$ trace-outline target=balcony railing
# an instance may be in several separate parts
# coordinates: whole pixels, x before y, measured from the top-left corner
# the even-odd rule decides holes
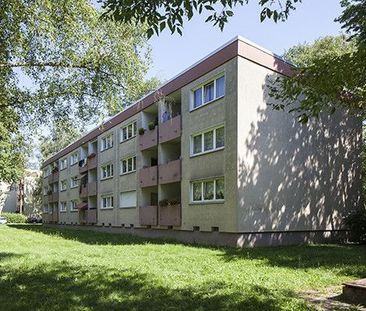
[[[154,126],[156,127],[152,130],[147,129],[142,135],[139,135],[139,146],[141,151],[156,146],[158,142],[158,126]]]
[[[88,168],[88,166],[87,159],[85,158],[79,161],[79,173],[82,173],[80,174],[87,172]]]
[[[158,183],[158,166],[151,166],[153,167],[142,168],[139,173],[139,177],[140,187],[145,187],[156,186]]]
[[[91,182],[86,184],[81,184],[80,187],[79,194],[80,198],[85,198],[89,196],[95,196],[97,193],[97,183],[95,182]]]
[[[92,154],[87,157],[87,162],[88,170],[89,170],[93,169],[97,167],[97,158],[96,154]]]
[[[50,184],[58,181],[59,179],[59,173],[60,172],[56,171],[52,173],[48,176],[48,183]]]
[[[181,161],[179,158],[178,160],[172,161],[166,164],[159,165],[159,184],[165,184],[169,183],[178,182],[181,180]]]
[[[164,122],[164,123],[159,124],[159,143],[163,143],[177,138],[181,136],[181,117],[182,116],[178,115],[169,120]]]
[[[156,206],[145,206],[139,208],[139,217],[140,225],[155,226],[157,225],[158,217],[158,207]]]
[[[50,216],[50,221],[53,223],[58,223],[58,211],[53,211],[52,214],[48,215]]]
[[[89,209],[85,212],[87,212],[86,221],[87,219],[87,224],[96,224],[97,222],[97,210],[96,208],[94,209]]]
[[[85,158],[79,161],[79,173],[82,174],[88,171],[97,167],[97,158],[96,154],[92,154]]]
[[[166,226],[180,226],[181,224],[181,205],[179,204],[174,204],[176,205],[171,205],[159,206],[159,225]]]

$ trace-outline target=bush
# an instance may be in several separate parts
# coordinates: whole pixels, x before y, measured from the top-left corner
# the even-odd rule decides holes
[[[17,213],[2,213],[1,216],[5,218],[7,221],[7,223],[26,223],[27,217],[25,215]]]
[[[140,134],[138,135],[143,135],[145,131],[145,129],[143,128],[139,128],[138,133]]]
[[[154,130],[156,125],[154,122],[149,122],[148,126],[149,130]]]
[[[348,228],[351,232],[350,239],[349,239],[351,242],[366,243],[366,208],[360,208],[350,213],[345,219],[345,223]]]

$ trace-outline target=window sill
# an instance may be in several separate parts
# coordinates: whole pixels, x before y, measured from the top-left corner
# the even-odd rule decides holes
[[[225,95],[223,95],[221,96],[216,98],[197,107],[193,108],[193,106],[190,110],[190,112],[192,112],[204,107],[221,99],[225,97]]]
[[[123,176],[128,175],[134,173],[136,173],[136,170],[132,171],[124,173],[120,173],[120,176]]]
[[[76,163],[70,163],[70,167],[74,166],[79,162],[74,162]]]
[[[114,207],[106,207],[102,208],[101,206],[100,210],[102,211],[107,210],[113,210]]]
[[[203,205],[218,204],[224,204],[225,202],[225,200],[214,200],[210,201],[206,201],[194,202],[190,202],[189,204],[190,206],[195,205]]]
[[[131,137],[123,140],[120,140],[120,144],[124,143],[125,142],[129,141],[135,138],[136,138],[137,135],[135,135]]]
[[[65,213],[68,212],[63,210],[61,211],[60,209],[60,213]]]
[[[113,178],[115,176],[108,176],[110,177],[101,178],[100,181],[103,181],[108,180]]]
[[[68,190],[66,189],[62,190],[60,190],[60,194],[62,192],[66,192]],[[76,187],[75,186],[75,188],[76,188]]]
[[[77,209],[74,209],[70,210],[70,212],[78,212],[78,210]]]
[[[113,148],[113,146],[106,148],[102,150],[101,148],[100,152],[103,152]]]
[[[208,154],[224,150],[225,148],[226,147],[222,147],[212,150],[207,151],[195,154],[191,154],[190,157],[191,158],[192,158]]]
[[[121,209],[136,209],[136,206],[132,206],[130,207],[118,207]]]
[[[78,187],[78,185],[74,186],[70,186],[70,189],[74,189]]]

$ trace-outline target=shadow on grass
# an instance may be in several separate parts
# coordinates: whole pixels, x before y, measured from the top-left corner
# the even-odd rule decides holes
[[[266,248],[240,249],[225,249],[225,252],[221,255],[225,261],[229,261],[254,259],[261,260],[266,264],[273,267],[284,267],[298,269],[317,268],[317,267],[333,269],[338,269],[341,274],[362,278],[366,277],[366,245],[306,245],[304,246],[294,246]]]
[[[302,269],[322,267],[331,269],[335,268],[339,270],[341,274],[362,278],[366,277],[366,245],[320,245],[273,247],[263,247],[239,249],[231,247],[219,248],[220,252],[219,256],[225,261],[246,260],[254,259],[258,260],[262,260],[264,264],[274,267],[285,267],[295,269]],[[149,239],[126,234],[115,234],[85,230],[69,229],[27,225],[11,225],[11,227],[23,230],[29,230],[52,236],[57,236],[65,239],[72,240],[92,245],[125,245],[162,244],[183,244],[176,241],[156,239]],[[216,247],[202,246],[202,245],[196,247],[214,249],[219,249]]]
[[[188,287],[175,289],[166,287],[160,284],[149,275],[130,270],[102,269],[98,266],[71,265],[65,262],[52,262],[50,263],[30,266],[12,267],[6,267],[0,266],[0,310],[138,310],[249,310],[282,310],[283,304],[292,303],[298,306],[298,310],[308,310],[302,301],[291,299],[295,296],[292,292],[272,291],[260,286],[248,286],[242,291],[228,288],[224,282],[216,283],[206,283],[198,287]]]

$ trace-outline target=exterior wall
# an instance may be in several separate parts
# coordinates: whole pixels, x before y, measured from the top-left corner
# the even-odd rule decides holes
[[[305,125],[299,124],[291,113],[274,111],[267,105],[270,101],[266,85],[275,75],[272,71],[239,57],[238,69],[239,73],[238,84],[238,160],[237,164],[238,174],[238,209],[237,213],[238,221],[237,231],[242,232],[308,230],[336,230],[341,228],[341,222],[346,213],[360,203],[361,193],[361,119],[347,117],[340,112],[329,117],[323,117],[319,120],[312,121]]]
[[[186,230],[191,230],[197,226],[203,231],[211,231],[213,227],[218,227],[220,231],[228,232],[235,231],[237,227],[236,222],[236,163],[236,138],[237,76],[237,57],[224,65],[219,67],[191,83],[182,89],[182,139],[181,143],[182,165],[182,179],[181,186],[182,208],[182,228]],[[193,180],[221,176],[225,176],[225,203],[191,204],[190,199],[190,182]],[[190,156],[190,141],[191,135],[209,128],[223,123],[225,127],[225,149],[193,157]],[[225,73],[225,96],[207,105],[190,112],[190,105],[193,88],[200,84],[221,73]]]

